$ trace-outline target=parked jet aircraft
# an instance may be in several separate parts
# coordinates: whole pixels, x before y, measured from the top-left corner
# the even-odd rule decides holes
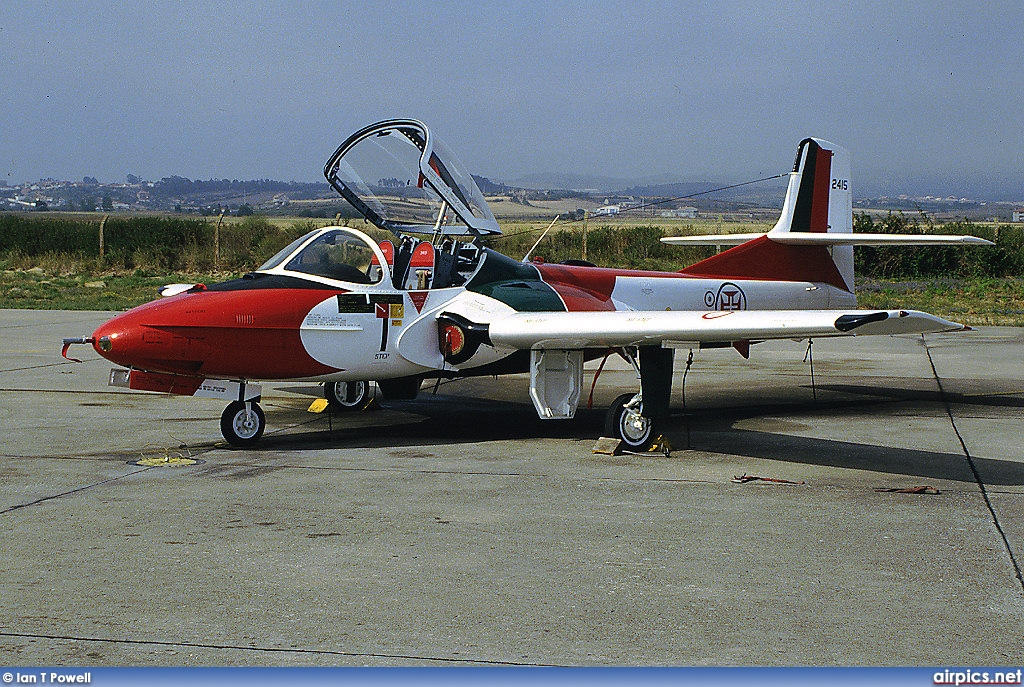
[[[607,429],[634,450],[650,445],[657,423],[668,414],[674,349],[733,346],[746,356],[751,342],[833,336],[914,334],[967,328],[920,311],[855,309],[852,245],[870,243],[987,243],[972,237],[854,235],[849,156],[845,149],[815,137],[800,142],[780,219],[770,233],[754,236],[667,238],[665,242],[741,242],[738,246],[674,273],[602,268],[586,264],[541,264],[521,262],[482,245],[481,239],[501,232],[473,178],[421,121],[403,119],[379,122],[352,134],[331,156],[324,169],[327,181],[371,223],[394,233],[397,240],[378,243],[357,229],[334,226],[313,231],[293,242],[252,273],[218,285],[173,285],[162,290],[163,298],[118,315],[87,337],[65,340],[64,354],[71,343],[90,343],[99,355],[127,368],[111,370],[110,384],[136,389],[230,400],[221,418],[222,435],[234,446],[258,442],[266,425],[257,380],[313,380],[325,382],[327,399],[337,408],[362,407],[376,383],[386,400],[414,398],[424,378],[530,372],[530,398],[542,419],[572,418],[581,397],[584,362],[616,349],[634,365],[639,381],[637,393],[620,396],[608,411]]]

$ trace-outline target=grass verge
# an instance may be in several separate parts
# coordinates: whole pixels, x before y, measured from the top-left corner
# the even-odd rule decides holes
[[[856,290],[860,307],[868,309],[909,309],[920,310],[973,326],[987,325],[1024,326],[1024,279],[1017,277],[994,278],[981,277],[968,279],[937,279],[906,281],[885,281],[858,277]]]
[[[0,273],[0,309],[84,310],[115,311],[127,309],[155,299],[161,286],[172,283],[214,283],[238,276],[229,273],[209,274],[154,274],[139,270],[128,273],[50,273],[38,267],[25,270],[6,270]]]

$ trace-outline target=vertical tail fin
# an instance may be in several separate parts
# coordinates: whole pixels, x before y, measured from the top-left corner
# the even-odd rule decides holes
[[[745,242],[731,249],[684,269],[681,273],[697,276],[774,280],[823,282],[853,293],[853,247],[848,245],[797,245],[800,241],[781,239],[799,234],[852,233],[852,196],[850,188],[850,157],[847,150],[822,139],[808,138],[800,143],[780,218],[772,230],[751,240],[750,235],[739,235]],[[662,239],[667,243],[686,244],[686,238],[671,237]],[[699,237],[709,243],[723,237]]]
[[[780,218],[768,237],[788,233],[852,233],[852,194],[850,178],[850,154],[845,148],[821,139],[807,138],[800,142]],[[832,261],[851,291],[853,287],[853,246],[831,246]]]
[[[773,229],[766,234],[744,234],[665,237],[660,240],[671,245],[732,245],[736,247],[679,271],[690,276],[725,278],[823,282],[852,294],[854,285],[853,246],[858,245],[880,246],[903,245],[994,245],[988,241],[974,236],[853,233],[850,157],[846,149],[821,139],[807,138],[800,143],[780,217]]]

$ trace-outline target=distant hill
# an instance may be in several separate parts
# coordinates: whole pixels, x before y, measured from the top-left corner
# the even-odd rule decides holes
[[[654,196],[671,198],[691,196],[707,192],[723,185],[709,182],[680,182],[660,184],[631,186],[622,190],[621,194],[648,197]]]
[[[153,184],[151,193],[166,196],[188,197],[215,194],[229,194],[238,195],[248,193],[288,193],[296,197],[320,197],[331,189],[325,182],[285,182],[268,179],[250,180],[230,180],[226,179],[194,180],[179,176],[163,177]]]
[[[513,191],[513,188],[503,183],[493,181],[488,178],[475,175],[471,175],[481,192],[486,195],[492,195],[507,194]]]
[[[533,190],[558,189],[585,191],[598,195],[634,196],[649,198],[686,198],[693,197],[709,200],[717,200],[768,207],[781,207],[786,187],[786,179],[777,180],[721,191],[713,191],[730,184],[726,182],[707,181],[689,182],[665,180],[661,178],[629,179],[589,175],[580,175],[557,173],[529,174],[510,181],[509,185]]]
[[[521,188],[536,190],[545,190],[552,189],[582,191],[592,191],[602,193],[618,192],[632,184],[636,184],[635,180],[620,179],[604,176],[549,172],[529,174],[509,181],[510,185]]]

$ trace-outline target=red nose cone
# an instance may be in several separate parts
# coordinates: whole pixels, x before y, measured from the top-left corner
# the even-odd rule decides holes
[[[93,332],[93,345],[98,354],[118,365],[155,372],[219,378],[269,379],[294,379],[334,373],[338,370],[313,359],[303,347],[300,330],[304,317],[316,305],[335,296],[332,290],[291,288],[256,290],[207,290],[170,296],[138,307],[114,317]]]
[[[128,340],[124,329],[113,320],[100,326],[92,335],[92,344],[97,353],[105,358],[119,364],[130,365],[130,363],[122,362],[119,358],[125,344]],[[114,343],[118,343],[118,353],[114,353]]]
[[[194,359],[197,352],[194,347],[188,346],[188,338],[174,333],[169,326],[171,316],[176,315],[181,318],[174,297],[143,305],[116,316],[98,328],[93,334],[93,345],[96,352],[110,361],[123,366],[156,371],[189,374],[195,373],[201,365],[201,361]]]
[[[141,347],[145,327],[135,309],[113,318],[96,329],[92,336],[93,340],[93,346],[97,353],[112,362],[128,367],[143,367],[142,362],[143,357]]]

